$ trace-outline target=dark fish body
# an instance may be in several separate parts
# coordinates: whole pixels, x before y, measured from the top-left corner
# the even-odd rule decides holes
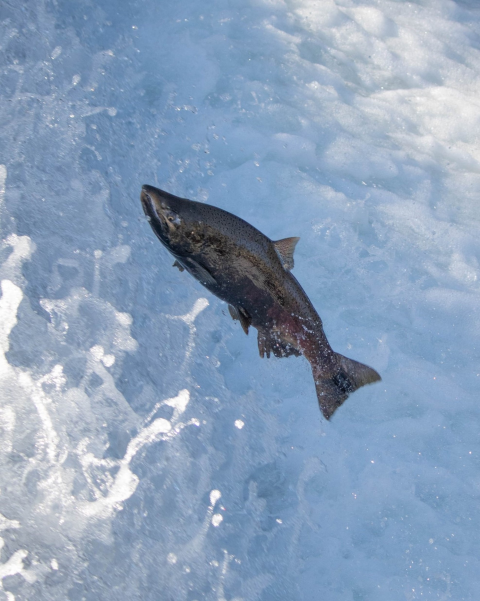
[[[365,384],[380,380],[378,373],[367,366],[342,356],[332,350],[324,333],[321,320],[306,294],[290,270],[293,266],[293,251],[298,238],[290,238],[274,242],[244,220],[228,212],[210,205],[177,197],[151,186],[143,186],[141,197],[142,205],[152,228],[159,239],[175,257],[175,266],[190,273],[215,295],[228,304],[232,318],[238,319],[247,335],[250,325],[258,329],[258,343],[260,355],[283,357],[291,355],[304,355],[311,363],[319,403],[324,416],[328,419],[349,394]]]

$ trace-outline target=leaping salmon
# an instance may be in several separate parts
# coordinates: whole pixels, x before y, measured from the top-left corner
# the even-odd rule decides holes
[[[187,271],[212,293],[228,304],[231,317],[239,322],[247,335],[251,325],[258,330],[258,345],[260,356],[286,357],[304,355],[311,364],[319,405],[324,417],[328,420],[350,394],[362,386],[381,380],[380,375],[372,368],[334,352],[325,335],[321,319],[303,289],[291,272],[294,265],[293,253],[299,238],[294,237],[273,241],[243,219],[214,206],[177,197],[152,186],[144,185],[141,194],[143,209],[155,234],[175,258],[174,266]]]

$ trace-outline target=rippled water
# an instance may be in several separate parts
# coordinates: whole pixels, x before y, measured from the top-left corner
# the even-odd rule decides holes
[[[27,1],[18,6],[8,0],[0,4],[0,531],[0,599],[234,601],[313,600],[344,601],[477,600],[480,581],[477,534],[479,526],[479,260],[480,13],[474,1],[275,0],[99,2]],[[302,358],[260,360],[254,335],[246,336],[222,303],[184,272],[171,268],[173,260],[153,236],[138,200],[144,182],[230,210],[275,239],[299,235],[294,272],[321,315],[334,350],[377,368],[384,381],[354,393],[329,423],[321,419],[309,366]]]

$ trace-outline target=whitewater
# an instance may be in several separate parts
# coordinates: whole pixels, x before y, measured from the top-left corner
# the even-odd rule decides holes
[[[480,585],[479,532],[480,526],[480,283],[480,8],[475,0],[240,0],[182,1],[3,0],[0,11],[0,600],[284,601],[477,601]],[[209,203],[238,215],[275,240],[299,235],[293,271],[322,318],[329,341],[337,352],[375,367],[383,381],[355,392],[327,423],[320,415],[308,362],[301,357],[260,359],[255,336],[246,336],[225,305],[186,273],[180,273],[145,221],[139,197],[142,184],[157,186],[179,196]]]

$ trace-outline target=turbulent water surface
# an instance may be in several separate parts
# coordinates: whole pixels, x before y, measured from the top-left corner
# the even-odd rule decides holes
[[[480,219],[480,12],[476,2],[363,0],[133,0],[28,0],[20,3],[0,2],[0,600],[349,601],[477,600],[480,583],[480,398],[479,305]],[[322,317],[333,349],[378,369],[384,381],[354,393],[328,423],[321,419],[308,362],[301,358],[260,360],[254,336],[246,337],[225,306],[190,276],[171,268],[172,260],[153,235],[140,207],[139,192],[144,182],[234,212],[274,239],[299,235],[294,272]]]

